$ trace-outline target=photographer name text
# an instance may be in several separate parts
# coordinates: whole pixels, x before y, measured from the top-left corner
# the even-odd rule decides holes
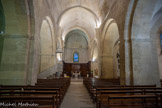
[[[13,107],[22,106],[31,107],[29,106],[34,107],[38,106],[40,105],[35,103],[29,102],[31,103],[27,102],[17,102],[19,103],[14,102],[16,103],[12,102],[14,103],[8,102],[0,102],[0,108],[1,106],[6,107]]]

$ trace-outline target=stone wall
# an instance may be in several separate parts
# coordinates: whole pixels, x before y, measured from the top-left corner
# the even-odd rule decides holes
[[[151,0],[140,0],[142,1],[138,1],[137,8],[136,8],[133,20],[132,31],[132,41],[133,61],[133,70],[134,84],[140,85],[141,84],[157,84],[159,87],[160,83],[160,80],[158,66],[157,56],[156,51],[156,47],[152,38],[150,38],[150,23],[152,14],[156,4],[157,3]]]
[[[88,63],[89,59],[88,52],[89,48],[88,47],[88,37],[83,31],[76,29],[77,30],[73,30],[68,33],[66,37],[64,51],[64,62],[67,63],[73,63],[73,55],[76,51],[79,55],[79,63]]]
[[[5,24],[5,31],[0,35],[1,37],[1,42],[2,42],[0,46],[1,51],[1,55],[0,74],[0,84],[13,85],[21,85],[26,84],[27,76],[27,71],[28,53],[27,45],[29,37],[28,32],[28,26],[26,5],[24,1],[20,0],[1,0],[4,12]]]
[[[65,58],[64,59],[65,63],[73,63],[73,56],[74,52],[78,52],[79,56],[79,63],[88,63],[89,59],[88,54],[88,49],[78,48],[66,48],[64,54],[65,52]]]
[[[51,75],[54,75],[57,71],[57,65],[53,65],[55,66],[48,68],[48,69],[43,71],[39,74],[38,75],[38,79],[45,79]]]
[[[21,85],[26,84],[27,72],[26,74],[27,60],[27,51],[26,47],[28,38],[24,35],[4,35],[3,38],[4,36],[3,50],[1,63],[0,74],[0,83],[2,84],[6,84],[10,85],[12,84]]]

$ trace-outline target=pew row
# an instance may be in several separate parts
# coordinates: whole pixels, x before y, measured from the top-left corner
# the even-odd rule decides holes
[[[0,102],[1,102],[5,101],[1,99],[2,98],[6,98],[6,102],[8,98],[9,97],[13,97],[17,96],[17,98],[26,97],[24,96],[28,97],[27,99],[31,98],[29,97],[37,96],[35,97],[40,96],[44,97],[48,96],[53,97],[54,100],[50,102],[53,102],[53,104],[52,104],[54,108],[59,108],[61,103],[68,88],[70,84],[70,79],[68,78],[58,78],[56,79],[38,79],[37,83],[33,86],[15,85],[1,85],[0,87]],[[39,107],[41,107],[43,102],[42,101]],[[27,102],[31,100],[26,100]],[[17,102],[19,101],[14,100]],[[39,101],[39,100],[40,99],[36,100]],[[35,100],[32,101],[35,102]],[[9,99],[8,102],[10,101]],[[44,101],[46,102],[45,99]]]
[[[143,107],[157,108],[162,106],[162,100],[161,96],[162,92],[162,88],[160,87],[156,87],[156,85],[132,85],[134,86],[126,85],[119,85],[119,83],[115,82],[118,80],[113,81],[113,79],[103,79],[89,78],[85,78],[84,77],[83,82],[85,86],[88,90],[90,95],[93,100],[94,103],[96,103],[96,107],[99,108],[106,108],[110,107],[115,108],[119,108],[123,106],[124,108],[131,107],[140,108],[138,107],[145,108]]]

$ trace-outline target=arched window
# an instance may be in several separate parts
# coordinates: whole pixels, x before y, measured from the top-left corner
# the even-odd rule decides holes
[[[161,50],[162,48],[162,32],[160,35],[160,40]]]
[[[162,53],[162,32],[160,35],[160,41],[161,51],[161,55]]]
[[[0,65],[1,63],[2,56],[3,48],[4,38],[1,34],[4,34],[5,32],[5,17],[3,8],[1,0],[0,0]]]
[[[73,57],[73,62],[79,62],[79,54],[76,52],[74,52]]]

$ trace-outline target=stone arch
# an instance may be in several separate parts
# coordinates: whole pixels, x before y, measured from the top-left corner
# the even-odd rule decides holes
[[[53,22],[50,16],[46,16],[46,19],[50,27],[51,34],[52,48],[52,54],[54,57],[54,66],[57,62],[56,56],[58,55],[55,54],[57,46],[57,38],[56,38],[54,29]],[[61,42],[62,41],[58,40],[61,47],[62,48]]]
[[[79,63],[87,63],[89,61],[88,52],[88,42],[87,37],[89,37],[85,34],[86,33],[78,29],[75,29],[71,31],[66,35],[65,41],[64,54],[64,62],[69,63],[73,63],[73,53],[74,51],[78,52],[80,57],[79,58]]]
[[[162,79],[162,49],[160,45],[161,44],[160,39],[160,34],[162,34],[162,21],[161,23],[162,15],[162,4],[161,6],[162,1],[160,0],[159,0],[154,10],[154,14],[153,14],[154,16],[152,18],[151,23],[150,36],[152,39],[154,43],[154,45],[156,48],[156,53],[155,51],[154,55],[157,55],[158,63],[158,67],[160,75],[160,79]]]
[[[111,23],[115,22],[115,20],[113,19],[108,19],[104,26],[102,30],[103,30],[102,35],[102,39],[104,39],[106,34],[106,32]]]
[[[89,31],[87,31],[85,28],[79,27],[77,26],[77,27],[75,26],[67,30],[66,30],[62,32],[62,35],[61,36],[62,36],[63,44],[65,44],[65,40],[68,33],[70,33],[70,31],[76,30],[76,29],[82,31],[84,34],[85,37],[88,43],[88,46],[90,48],[90,46],[91,44],[90,43],[91,43],[91,39],[92,39],[91,36],[93,34],[89,33]],[[88,56],[89,57],[89,62],[91,59],[90,58],[91,57],[91,51],[90,50],[88,50],[88,53],[89,55]],[[65,46],[63,45],[63,46]],[[96,36],[95,36],[96,37]]]
[[[66,41],[69,37],[70,35],[77,32],[83,36],[87,42],[88,45],[88,35],[83,31],[79,29],[75,29],[71,30],[71,31],[67,33],[65,40],[65,44],[66,46]]]
[[[158,86],[160,86],[160,81],[158,65],[158,61],[157,57],[155,44],[153,40],[150,35],[151,25],[152,21],[152,17],[154,13],[154,9],[156,8],[156,4],[158,3],[158,0],[157,1],[147,0],[139,0],[136,7],[138,7],[139,8],[135,8],[132,23],[131,32],[132,50],[132,63],[133,77],[133,81],[135,85],[144,84],[144,85],[149,84],[155,84]]]
[[[95,19],[96,17],[96,26],[98,26],[97,20],[98,22],[99,20],[99,19],[97,15],[91,10],[85,7],[81,6],[75,6],[68,8],[62,12],[58,18],[57,23],[59,25],[62,18],[64,14],[68,12],[70,10],[77,9],[75,8],[80,8],[85,10],[90,13],[94,16]]]
[[[114,59],[115,61],[114,57],[115,59],[116,55],[115,53],[119,52],[118,49],[119,51],[119,47],[117,43],[116,45],[114,44],[118,41],[116,40],[119,40],[119,32],[117,24],[115,21],[116,20],[110,19],[109,19],[106,24],[104,28],[103,35],[103,42],[101,54],[101,77],[108,78],[117,78],[117,71],[114,70],[115,66],[114,66],[115,64]],[[117,45],[118,47],[115,46]],[[118,51],[115,51],[116,50]]]
[[[73,27],[68,30],[63,32],[61,36],[62,36],[63,40],[65,40],[68,33],[70,33],[72,31],[77,29],[84,32],[86,34],[84,35],[88,42],[89,44],[90,40],[90,35],[88,31],[81,27],[75,27],[77,26]]]
[[[96,32],[95,28],[99,27],[100,23],[100,19],[98,19],[96,15],[92,14],[92,12],[84,8],[79,6],[78,8],[78,6],[76,7],[71,8],[67,9],[64,13],[63,11],[62,13],[58,19],[58,22],[57,22],[61,30],[62,31],[66,32],[70,30],[72,28],[82,28],[87,31],[90,35],[87,36],[91,36],[91,38],[95,38],[94,37],[96,33]]]
[[[56,49],[56,45],[54,45],[55,43],[54,30],[53,24],[52,21],[49,16],[46,16],[46,20],[49,26],[49,27],[51,34],[52,48],[52,53],[54,54],[55,51],[54,50]],[[54,49],[54,47],[55,47],[55,48]]]
[[[43,20],[41,25],[40,34],[40,43],[41,49],[40,56],[41,54],[40,60],[41,58],[40,68],[40,72],[43,72],[50,68],[50,67],[54,65],[55,54],[54,50],[53,46],[54,48],[53,36],[54,34],[52,22],[51,23],[50,17],[47,16],[46,19]]]
[[[37,42],[41,45],[37,46],[38,48],[39,46],[39,56],[40,54],[39,62],[36,63],[39,63],[38,66],[39,69],[37,74],[37,78],[42,78],[40,79],[44,78],[42,79],[49,77],[51,75],[55,74],[57,70],[57,62],[58,64],[56,52],[57,42],[56,44],[57,39],[55,35],[56,35],[54,30],[53,21],[51,17],[49,16],[45,16],[43,20],[41,21],[41,25],[39,31],[39,37],[37,38],[41,39]]]
[[[129,85],[133,85],[133,61],[132,54],[133,56],[132,52],[133,54],[132,49],[132,28],[134,15],[138,2],[137,0],[131,0],[129,4],[129,5],[126,18],[125,19],[125,28],[124,32],[125,48],[125,63],[124,61],[125,65],[125,84]]]

